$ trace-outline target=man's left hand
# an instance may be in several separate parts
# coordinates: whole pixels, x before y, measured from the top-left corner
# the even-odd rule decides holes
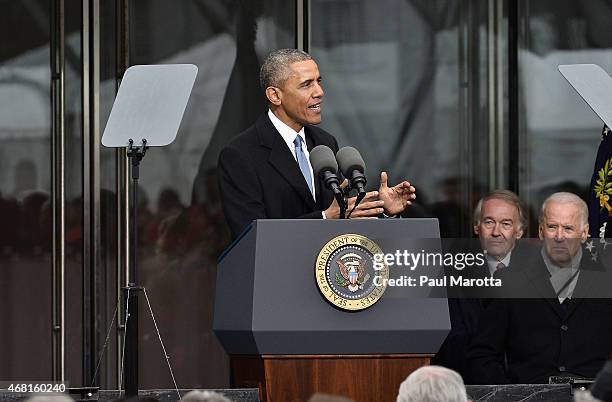
[[[386,172],[381,172],[379,192],[379,199],[384,201],[384,210],[386,215],[393,216],[402,213],[406,208],[412,204],[412,202],[416,197],[416,190],[408,181],[404,181],[393,187],[388,187],[388,178]]]

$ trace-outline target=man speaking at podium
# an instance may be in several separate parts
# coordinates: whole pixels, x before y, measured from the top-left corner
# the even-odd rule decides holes
[[[336,139],[330,134],[314,126],[320,124],[324,93],[317,64],[308,53],[295,49],[282,49],[273,52],[265,59],[260,71],[260,83],[267,99],[269,110],[258,118],[254,124],[229,143],[220,153],[218,164],[219,185],[225,216],[234,239],[255,219],[285,219],[289,218],[308,219],[337,219],[340,215],[340,208],[332,193],[314,173],[309,160],[309,153],[316,145],[326,145],[335,153],[339,148]],[[395,215],[404,211],[416,197],[414,188],[406,180],[391,188],[387,186],[387,175],[382,171],[379,190],[368,192],[363,200],[355,209],[350,217],[375,217],[382,214]],[[352,210],[356,200],[349,198],[348,211]]]

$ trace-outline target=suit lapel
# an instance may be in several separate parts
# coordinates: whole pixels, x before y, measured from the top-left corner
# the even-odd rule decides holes
[[[536,288],[537,292],[541,295],[541,297],[547,301],[551,307],[559,316],[563,318],[564,314],[560,306],[559,300],[550,281],[550,275],[541,256],[538,258],[539,264],[534,264],[533,268],[523,270],[524,274],[528,277],[530,284]]]
[[[572,302],[568,310],[567,315],[569,317],[583,300],[583,298],[588,298],[593,296],[593,290],[598,288],[598,280],[601,280],[601,277],[597,275],[597,272],[601,272],[602,268],[597,266],[590,261],[590,254],[583,250],[583,257],[580,263],[580,271],[572,297]]]
[[[594,293],[599,294],[596,291],[598,287],[599,283],[602,279],[601,275],[604,271],[603,266],[590,261],[590,254],[583,250],[583,257],[580,263],[580,271],[574,292],[572,297],[579,298],[586,298],[593,297]]]
[[[256,127],[260,140],[261,145],[270,148],[270,155],[268,161],[288,183],[304,200],[311,209],[315,210],[315,203],[309,188],[301,172],[297,163],[287,145],[265,113],[256,121]]]

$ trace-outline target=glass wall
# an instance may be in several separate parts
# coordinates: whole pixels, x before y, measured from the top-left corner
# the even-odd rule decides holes
[[[586,198],[603,125],[601,121],[564,79],[557,69],[559,64],[596,63],[608,72],[612,71],[612,29],[607,22],[612,15],[612,3],[599,0],[588,0],[577,2],[568,0],[556,1],[522,1],[520,11],[526,28],[519,54],[519,67],[521,114],[520,185],[521,195],[527,200],[533,212],[537,213],[544,198],[557,190],[571,191]]]
[[[1,1],[2,18],[0,33],[5,40],[0,48],[0,223],[0,315],[3,319],[0,334],[0,376],[3,380],[18,379],[46,380],[52,377],[51,342],[52,338],[51,234],[51,160],[50,141],[51,137],[50,70],[50,7],[48,1],[15,2]]]
[[[487,116],[490,100],[487,90],[488,81],[487,64],[491,56],[487,51],[487,14],[489,1],[422,1],[312,0],[311,52],[318,61],[326,93],[325,97],[322,126],[336,136],[341,146],[350,145],[360,149],[367,164],[369,187],[378,187],[380,170],[388,170],[392,184],[406,178],[416,186],[418,204],[408,210],[409,216],[435,216],[440,219],[442,235],[457,236],[471,233],[471,210],[481,193],[489,184],[489,162],[488,157],[489,131]]]
[[[141,199],[139,217],[139,280],[145,286],[179,387],[217,387],[229,385],[228,359],[211,329],[216,272],[216,259],[229,241],[217,190],[216,163],[220,149],[233,137],[252,124],[265,109],[265,103],[258,79],[260,60],[270,51],[279,47],[295,47],[295,3],[279,0],[239,1],[185,1],[179,2],[136,0],[130,2],[130,64],[173,63],[192,63],[198,66],[199,72],[176,141],[169,146],[149,150],[141,166]],[[140,315],[141,351],[141,387],[173,387],[146,302],[142,298]]]
[[[92,228],[97,231],[96,256],[96,265],[93,274],[94,290],[92,290],[94,322],[92,330],[95,346],[92,350],[92,359],[95,365],[99,365],[95,382],[103,387],[116,389],[118,385],[117,376],[119,371],[117,367],[119,348],[116,336],[119,323],[120,293],[117,276],[120,269],[117,262],[117,250],[119,246],[117,238],[119,216],[117,194],[117,170],[118,150],[104,147],[99,143],[91,145],[93,150],[98,149],[99,160],[90,159],[91,169],[99,169],[99,188],[93,188],[94,213],[99,213],[99,226]],[[92,105],[92,110],[98,112],[95,123],[99,128],[91,126],[92,141],[96,140],[95,133],[101,138],[114,101],[117,89],[117,76],[119,69],[117,53],[119,15],[116,1],[99,1],[99,50],[92,46],[91,51],[99,53],[99,105]],[[96,35],[91,25],[92,34]],[[91,101],[96,101],[92,96]]]
[[[82,66],[83,62],[81,29],[82,23],[82,14],[81,1],[69,0],[64,3],[66,16],[65,41],[65,168],[65,234],[66,310],[65,315],[66,333],[66,376],[72,384],[81,384],[83,367],[82,361],[83,351],[83,186],[83,127]]]

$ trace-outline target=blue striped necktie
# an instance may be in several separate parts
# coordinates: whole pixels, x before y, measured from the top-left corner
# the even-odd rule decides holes
[[[294,141],[297,162],[304,178],[312,194],[314,194],[312,184],[312,177],[308,163],[308,162],[302,148],[302,138],[298,134]]]

